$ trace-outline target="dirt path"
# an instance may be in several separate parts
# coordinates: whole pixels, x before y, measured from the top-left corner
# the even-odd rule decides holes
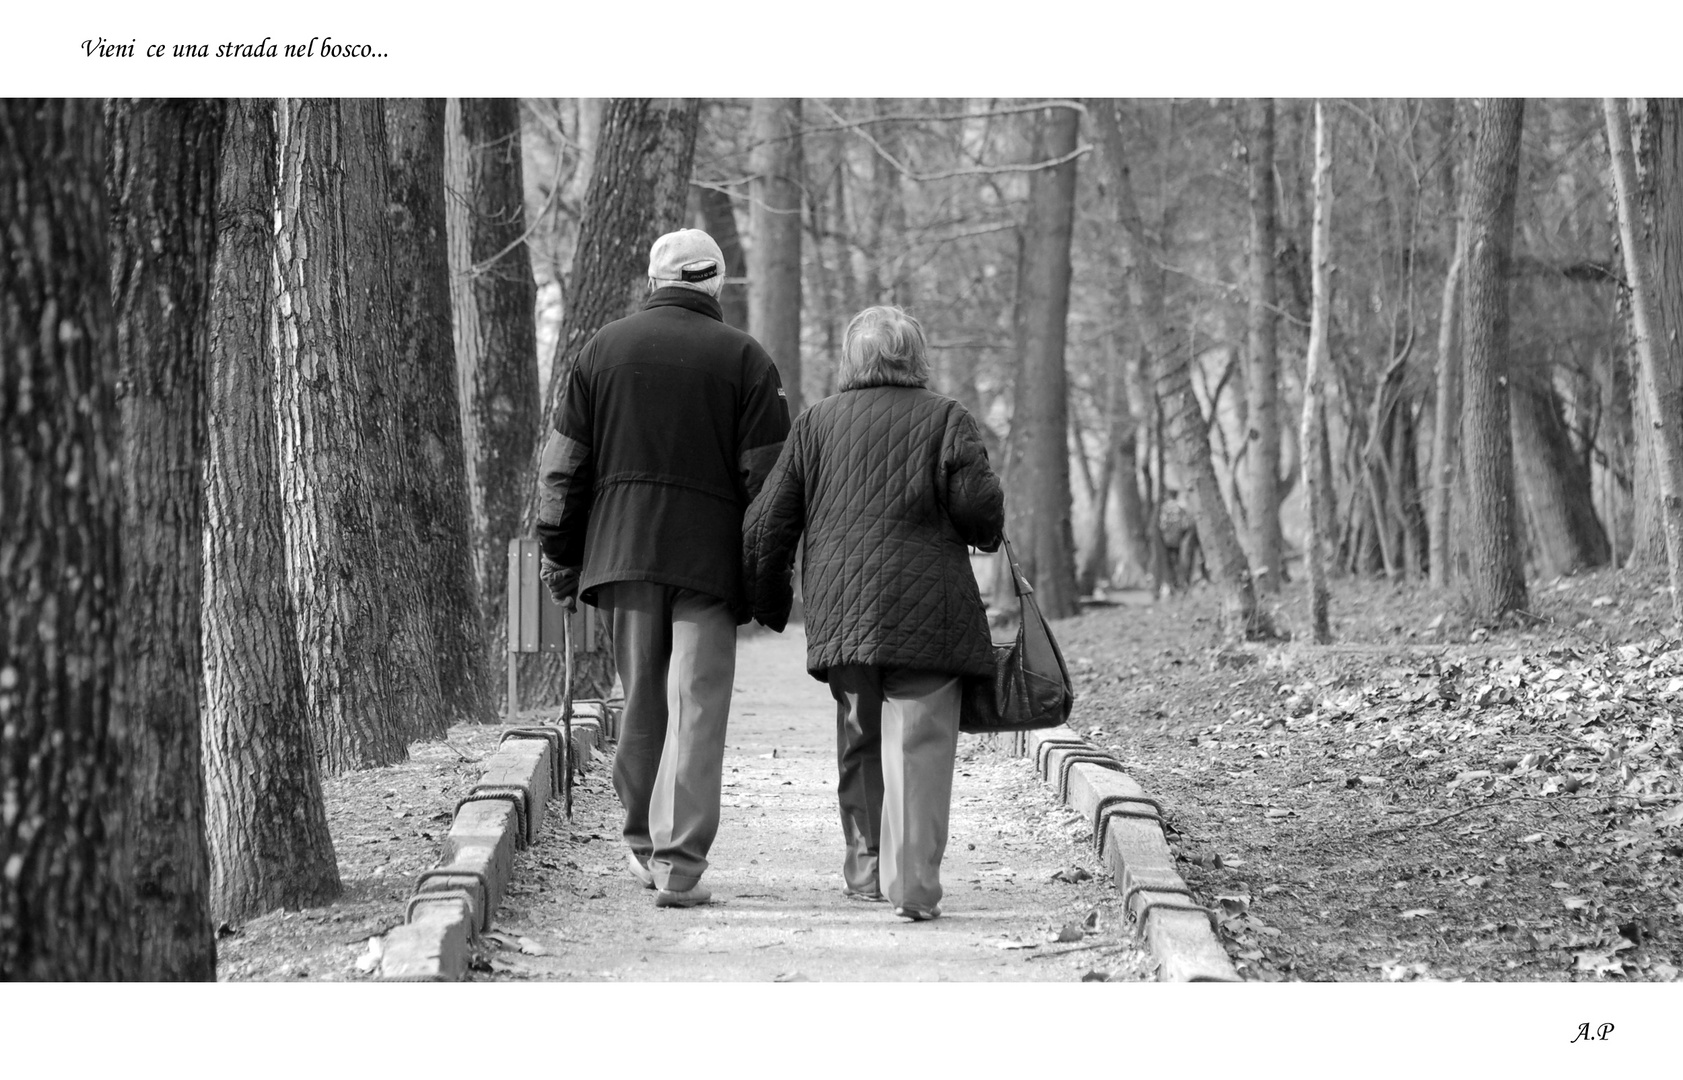
[[[1097,875],[1087,829],[1034,775],[1031,766],[968,736],[961,740],[948,854],[943,867],[944,917],[927,925],[902,922],[884,905],[849,901],[842,895],[840,833],[835,800],[834,707],[824,686],[806,675],[800,627],[783,634],[744,633],[739,646],[737,681],[725,765],[722,824],[706,880],[715,895],[712,906],[689,910],[659,909],[624,869],[617,802],[601,757],[576,791],[574,819],[553,812],[540,842],[519,856],[513,889],[497,919],[489,975],[499,979],[678,981],[866,980],[929,981],[1136,979],[1149,976],[1150,961],[1127,939],[1109,882],[1053,880],[1054,873],[1076,867]],[[1056,942],[1066,924],[1087,925],[1085,939]]]

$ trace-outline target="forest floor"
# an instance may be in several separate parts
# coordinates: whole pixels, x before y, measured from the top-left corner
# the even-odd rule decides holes
[[[1683,644],[1664,636],[1669,611],[1663,575],[1602,572],[1531,584],[1531,619],[1495,629],[1473,625],[1455,599],[1418,587],[1348,579],[1333,583],[1333,646],[1308,644],[1303,585],[1268,602],[1288,641],[1223,648],[1211,588],[1155,603],[1136,591],[1054,624],[1079,692],[1071,727],[1114,754],[1162,805],[1182,876],[1219,916],[1220,936],[1242,977],[1256,981],[1677,981],[1683,957],[1683,763],[1676,720],[1683,706]],[[666,916],[633,943],[602,937],[657,915],[619,865],[616,806],[599,758],[567,824],[556,806],[540,842],[518,856],[515,883],[474,977],[501,979],[869,978],[870,943],[905,945],[886,911],[841,900],[826,703],[802,698],[800,732],[763,711],[755,695],[822,692],[799,668],[798,642],[770,636],[744,639],[720,852],[721,907]],[[1150,970],[1116,935],[1115,891],[1103,888],[1087,825],[1055,802],[1026,761],[964,736],[949,858],[946,937],[927,939],[950,979],[1140,979]],[[357,980],[374,976],[378,936],[398,922],[417,875],[434,863],[456,801],[473,785],[502,728],[456,726],[447,741],[414,744],[409,762],[328,780],[324,786],[346,894],[331,906],[272,914],[218,930],[223,980]],[[941,967],[881,969],[876,978],[942,978]],[[781,689],[757,687],[757,648],[777,671]],[[865,950],[848,963],[812,942]]]
[[[1333,645],[1308,643],[1306,586],[1293,585],[1269,604],[1288,642],[1222,649],[1217,636],[1217,595],[1207,587],[1155,604],[1134,593],[1054,625],[1079,693],[1071,726],[1116,756],[1163,805],[1180,870],[1203,903],[1218,909],[1221,937],[1243,978],[1262,981],[1676,981],[1683,958],[1683,758],[1677,720],[1683,708],[1683,643],[1665,636],[1670,606],[1662,574],[1607,571],[1530,584],[1530,617],[1499,628],[1475,626],[1458,601],[1425,588],[1346,578],[1332,586]]]

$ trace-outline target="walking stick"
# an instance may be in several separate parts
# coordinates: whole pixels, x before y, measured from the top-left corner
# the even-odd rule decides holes
[[[570,821],[573,815],[573,749],[571,737],[571,724],[573,704],[574,658],[572,625],[577,601],[570,601],[564,606],[563,635],[565,682],[561,718],[564,735],[562,751],[562,791],[566,817]]]

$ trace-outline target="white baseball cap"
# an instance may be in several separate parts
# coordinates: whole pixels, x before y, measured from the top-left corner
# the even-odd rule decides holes
[[[683,229],[660,236],[652,246],[647,277],[652,279],[696,283],[724,275],[726,271],[721,249],[710,235],[699,229]]]

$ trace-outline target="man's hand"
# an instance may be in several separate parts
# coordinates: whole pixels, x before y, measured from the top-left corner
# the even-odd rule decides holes
[[[564,567],[551,561],[546,557],[542,557],[540,564],[540,576],[556,603],[569,610],[575,606],[580,580],[580,568]]]

